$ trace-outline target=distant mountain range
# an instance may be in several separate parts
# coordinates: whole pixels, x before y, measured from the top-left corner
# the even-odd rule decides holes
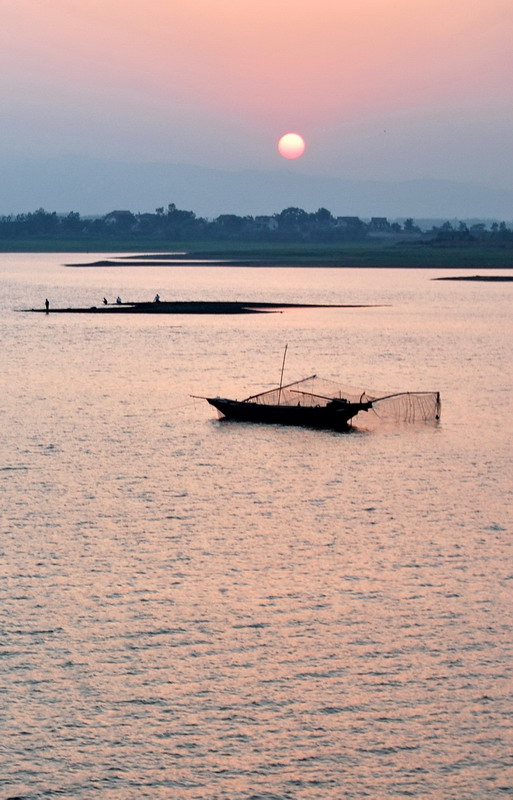
[[[480,218],[508,220],[513,219],[513,191],[442,180],[378,181],[359,181],[304,174],[288,169],[269,171],[248,170],[232,171],[165,162],[145,163],[119,162],[73,156],[48,159],[32,159],[0,160],[0,214],[21,213],[41,209],[60,212],[77,211],[82,215],[103,215],[113,210],[128,209],[135,213],[151,211],[174,202],[178,208],[194,211],[198,216],[213,218],[226,213],[241,215],[270,215],[291,206],[299,207],[309,212],[325,207],[337,216],[385,216],[389,218]]]

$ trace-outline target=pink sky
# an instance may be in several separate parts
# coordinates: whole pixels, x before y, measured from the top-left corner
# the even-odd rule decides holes
[[[297,129],[307,140],[307,154],[296,163],[301,170],[352,177],[445,177],[513,188],[513,169],[510,158],[513,129],[513,77],[511,49],[513,38],[513,2],[507,0],[218,0],[3,0],[0,36],[0,107],[3,121],[0,154],[52,155],[70,153],[148,161],[160,159],[221,167],[273,169],[282,165],[274,145],[283,132]]]

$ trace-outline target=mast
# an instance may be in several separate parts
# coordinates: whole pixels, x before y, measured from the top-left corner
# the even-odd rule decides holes
[[[281,394],[283,383],[283,377],[286,357],[288,345],[287,343],[285,346],[282,365],[280,379],[278,398],[278,405],[280,405],[281,398]]]

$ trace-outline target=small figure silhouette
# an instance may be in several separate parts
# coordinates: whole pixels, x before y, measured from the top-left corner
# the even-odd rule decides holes
[[[159,303],[160,301],[160,295],[157,293],[155,296],[154,301],[155,303]]]
[[[121,298],[119,295],[116,299],[116,303],[119,304],[123,303],[122,302]]]
[[[47,314],[49,310],[49,306],[50,304],[48,298],[46,299],[45,300],[45,307]]]
[[[107,298],[104,297],[103,300],[103,304],[106,305],[108,304]]]

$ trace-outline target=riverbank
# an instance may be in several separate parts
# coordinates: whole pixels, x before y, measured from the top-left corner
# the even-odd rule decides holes
[[[0,252],[90,253],[113,254],[100,260],[106,263],[82,262],[68,266],[170,266],[202,265],[223,266],[281,267],[370,268],[391,267],[395,268],[458,269],[513,269],[513,247],[485,245],[444,245],[418,241],[371,241],[330,244],[285,243],[281,244],[228,242],[189,242],[137,241],[132,238],[92,241],[79,239],[57,240],[41,238],[21,241],[0,241]],[[130,258],[121,260],[117,253],[131,253]]]

